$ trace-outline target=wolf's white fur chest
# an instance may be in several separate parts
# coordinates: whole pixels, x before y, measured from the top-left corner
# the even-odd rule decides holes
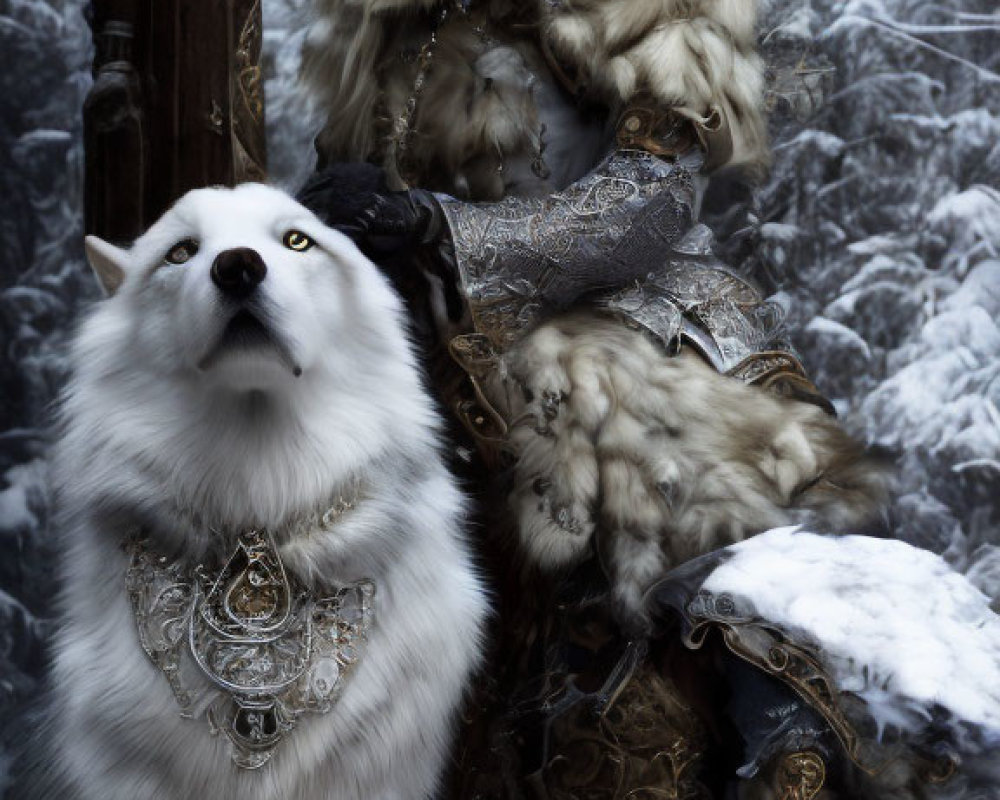
[[[77,368],[64,402],[64,430],[55,454],[61,508],[62,592],[60,626],[54,642],[53,699],[44,747],[49,751],[38,790],[85,798],[283,798],[422,798],[432,794],[444,762],[462,693],[478,660],[485,598],[459,527],[464,503],[439,454],[436,416],[419,378],[403,329],[400,303],[374,268],[352,245],[280,192],[249,184],[234,190],[200,190],[186,197],[127,252],[91,242],[106,269],[123,271],[124,283],[83,323],[74,354]],[[226,534],[252,528],[273,532],[283,567],[298,586],[320,598],[358,580],[370,580],[378,589],[366,643],[329,712],[300,715],[261,768],[249,770],[234,765],[228,736],[213,731],[201,712],[185,719],[166,677],[141,648],[126,586],[129,557],[122,545],[138,526],[161,553],[178,553],[195,564],[210,552],[228,552]],[[288,521],[314,511],[352,480],[365,487],[354,508],[327,527],[289,526]],[[267,267],[251,281],[255,261],[220,278],[220,258],[250,247]],[[234,320],[240,313],[253,319],[234,334]],[[184,241],[181,263],[166,259]]]

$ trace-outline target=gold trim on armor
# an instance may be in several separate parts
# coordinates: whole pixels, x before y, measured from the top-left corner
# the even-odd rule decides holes
[[[813,751],[807,750],[784,754],[777,764],[775,779],[776,789],[779,793],[778,800],[812,800],[821,790],[825,782],[826,768],[822,758]]]
[[[678,114],[672,109],[658,104],[648,95],[640,95],[633,100],[621,114],[616,129],[617,144],[622,148],[643,150],[659,157],[673,158],[683,154],[699,143],[693,124]]]

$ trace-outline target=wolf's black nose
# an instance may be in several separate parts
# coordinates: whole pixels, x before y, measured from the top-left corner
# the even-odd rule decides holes
[[[235,248],[219,252],[212,265],[211,272],[212,280],[223,293],[235,298],[245,298],[265,279],[267,268],[261,257],[255,250],[248,248]]]

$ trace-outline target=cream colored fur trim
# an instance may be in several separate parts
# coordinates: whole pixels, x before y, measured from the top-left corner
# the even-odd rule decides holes
[[[409,162],[417,174],[424,176],[423,186],[481,200],[496,200],[505,195],[504,175],[498,171],[501,156],[509,164],[534,152],[539,146],[532,70],[546,70],[540,58],[528,68],[530,55],[495,43],[487,47],[471,25],[448,24],[439,31],[433,62],[410,126],[420,134],[410,143]],[[423,22],[412,15],[427,2],[346,2],[342,0],[322,0],[320,21],[313,25],[304,50],[303,77],[320,104],[328,111],[328,121],[319,138],[320,149],[331,159],[360,160],[379,149],[373,138],[377,99],[381,93],[391,120],[399,117],[412,93],[416,67],[397,58],[403,48],[414,52],[431,37]],[[391,182],[396,176],[393,153],[385,152]]]
[[[580,69],[613,107],[626,103],[637,92],[646,91],[694,121],[712,127],[712,117],[720,117],[723,129],[732,139],[733,151],[728,163],[758,169],[768,163],[767,127],[763,114],[764,68],[755,51],[756,0],[569,0],[548,15],[548,35],[559,56]]]
[[[648,92],[699,124],[718,129],[714,138],[731,138],[732,151],[728,164],[760,168],[768,162],[766,126],[763,116],[763,64],[755,52],[755,0],[568,0],[554,11],[546,0],[538,0],[544,35],[559,57],[582,73],[603,101],[616,110],[640,91]],[[312,26],[304,49],[303,80],[329,116],[319,146],[330,158],[354,160],[367,157],[373,149],[374,108],[380,89],[386,89],[391,105],[403,103],[411,90],[406,66],[387,64],[390,40],[400,36],[418,11],[438,4],[433,0],[316,0],[318,21]],[[437,88],[450,93],[456,106],[469,97],[479,97],[474,107],[449,120],[451,131],[474,131],[460,142],[432,142],[435,157],[454,161],[471,159],[470,148],[481,147],[477,155],[490,159],[499,147],[510,156],[526,143],[503,141],[520,138],[534,126],[531,113],[521,113],[522,89],[512,86],[508,91],[517,93],[514,104],[494,96],[479,99],[481,78],[470,69],[465,42],[448,43],[456,26],[448,25],[444,32],[435,70],[448,76]],[[428,105],[452,113],[444,97],[434,102],[435,87],[429,85],[421,113],[429,114]],[[492,130],[504,126],[491,118],[498,115],[512,131]]]
[[[583,559],[596,547],[605,555],[620,610],[637,618],[644,590],[668,568],[771,527],[804,521],[842,531],[871,521],[880,513],[886,489],[886,476],[829,417],[812,405],[780,398],[717,373],[690,350],[670,358],[638,332],[596,314],[579,313],[545,324],[507,354],[505,367],[510,378],[491,393],[514,421],[509,439],[518,453],[512,501],[522,547],[532,562],[545,569],[563,568]]]

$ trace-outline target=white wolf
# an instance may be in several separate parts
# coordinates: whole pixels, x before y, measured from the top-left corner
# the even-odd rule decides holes
[[[42,739],[47,758],[23,792],[35,798],[281,798],[423,798],[435,791],[465,685],[478,663],[486,599],[460,531],[463,499],[442,461],[435,413],[404,332],[401,303],[375,267],[345,238],[277,189],[249,183],[233,189],[200,189],[185,196],[126,252],[89,236],[87,254],[110,296],[84,321],[74,347],[75,372],[63,401],[64,427],[55,455],[62,524],[60,624],[54,642],[51,709]]]

